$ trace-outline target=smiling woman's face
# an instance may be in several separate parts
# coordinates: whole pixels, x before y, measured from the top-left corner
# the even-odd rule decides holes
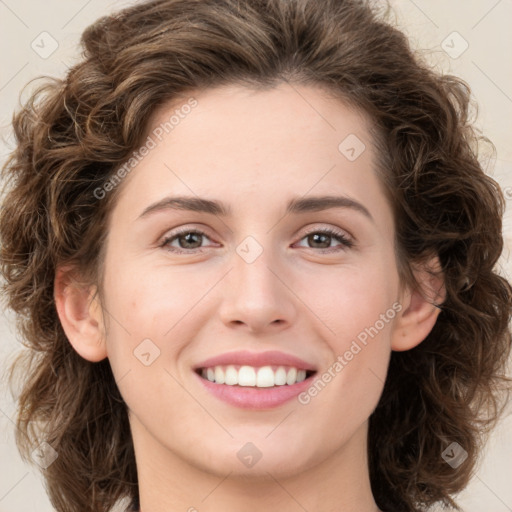
[[[293,475],[322,463],[365,460],[367,421],[382,393],[391,350],[405,350],[420,342],[432,325],[420,325],[421,304],[406,291],[401,296],[395,256],[393,215],[375,171],[377,160],[366,119],[336,100],[329,99],[317,88],[283,85],[263,93],[232,85],[196,94],[197,106],[141,161],[120,186],[124,187],[112,212],[106,249],[103,304],[108,326],[105,345],[87,349],[90,360],[108,356],[121,393],[128,406],[137,459],[162,469],[174,460],[222,477],[230,473]],[[157,111],[147,134],[172,116],[177,105]],[[240,386],[207,381],[207,377],[221,379],[240,379]],[[307,380],[294,384],[295,369],[307,371]],[[187,198],[172,208],[171,198]],[[331,202],[313,201],[328,196],[337,199]]]

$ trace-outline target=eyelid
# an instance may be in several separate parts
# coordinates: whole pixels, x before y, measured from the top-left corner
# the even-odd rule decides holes
[[[329,225],[322,225],[314,224],[311,228],[307,228],[306,232],[301,236],[303,237],[313,233],[320,232],[329,232],[338,236],[343,236],[351,241],[355,242],[355,238],[350,232],[345,229],[341,228],[337,226]]]
[[[297,240],[293,245],[300,243],[303,239],[312,234],[319,233],[326,235],[338,240],[341,246],[324,248],[302,247],[323,254],[343,252],[342,251],[355,247],[355,238],[345,230],[338,227],[314,225],[300,235]],[[170,243],[173,242],[182,235],[190,233],[194,233],[215,242],[214,238],[209,235],[207,229],[190,225],[186,225],[167,232],[161,237],[157,247],[164,248],[169,252],[176,254],[199,254],[205,251],[211,246],[186,249],[175,247],[170,248]]]
[[[301,241],[306,237],[312,234],[321,233],[329,236],[338,240],[346,250],[355,247],[355,238],[350,234],[346,231],[340,228],[331,226],[327,227],[322,227],[314,226],[297,238],[299,243]],[[338,248],[334,247],[322,249],[308,248],[318,251],[326,253],[331,252],[337,252]]]
[[[206,226],[200,223],[193,223],[181,225],[174,228],[166,229],[163,234],[160,238],[162,239],[167,236],[174,236],[181,233],[186,232],[198,231],[210,237],[209,233],[211,230]]]
[[[158,246],[165,246],[170,240],[175,239],[181,235],[184,235],[188,233],[195,233],[200,235],[206,238],[211,241],[214,241],[214,237],[210,236],[207,229],[202,227],[196,227],[192,225],[188,225],[180,227],[165,232],[159,239]],[[183,251],[190,252],[200,249],[182,249]]]

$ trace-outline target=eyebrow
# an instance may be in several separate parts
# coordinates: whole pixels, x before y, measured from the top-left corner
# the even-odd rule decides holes
[[[177,196],[163,198],[157,202],[146,207],[138,219],[146,217],[152,213],[168,210],[182,210],[206,213],[223,217],[229,217],[233,215],[230,207],[220,201],[197,197],[189,196]],[[345,196],[312,196],[292,199],[288,204],[286,210],[286,214],[313,212],[323,211],[334,208],[347,208],[352,209],[362,214],[372,221],[374,220],[368,209],[363,205],[355,200]]]

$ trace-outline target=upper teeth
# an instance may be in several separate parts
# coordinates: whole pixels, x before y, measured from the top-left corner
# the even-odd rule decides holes
[[[306,379],[306,370],[299,370],[294,367],[285,367],[281,366],[277,367],[265,366],[257,368],[249,366],[240,366],[239,368],[232,365],[225,366],[217,366],[202,369],[202,377],[219,384],[260,387],[269,387],[285,385],[291,385]]]

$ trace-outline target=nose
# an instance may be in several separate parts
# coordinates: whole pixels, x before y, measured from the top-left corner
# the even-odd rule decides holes
[[[284,270],[284,266],[271,256],[271,251],[265,249],[254,261],[248,262],[238,254],[234,254],[233,266],[223,281],[222,300],[219,313],[224,324],[232,328],[234,327],[256,333],[260,333],[268,331],[273,333],[289,327],[293,323],[296,316],[296,303],[297,299],[292,290],[293,284],[290,277],[290,273]]]

